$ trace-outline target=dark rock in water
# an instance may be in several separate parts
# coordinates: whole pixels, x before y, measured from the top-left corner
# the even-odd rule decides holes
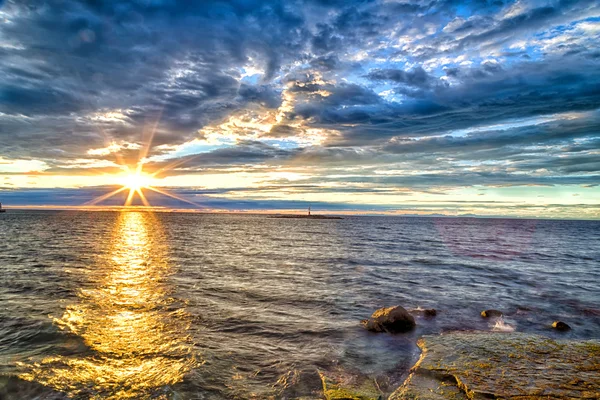
[[[486,310],[481,312],[481,316],[485,318],[493,318],[502,317],[503,315],[503,313],[501,311],[493,309],[489,309],[491,310]]]
[[[427,317],[433,317],[437,315],[437,311],[434,309],[425,309],[424,311],[424,315]]]
[[[561,321],[555,321],[554,323],[553,321],[552,327],[560,331],[567,331],[571,329],[571,327],[567,324]]]
[[[417,342],[422,351],[420,359],[403,385],[390,396],[389,400],[421,399],[426,400],[459,400],[492,398],[534,400],[557,399],[598,399],[600,384],[600,340],[580,341],[553,340],[543,336],[520,333],[469,333],[459,332],[435,336],[424,336]]]
[[[427,318],[434,317],[437,315],[437,311],[434,309],[423,309],[417,308],[419,309],[411,309],[409,312],[414,315],[418,316],[422,316]]]
[[[409,314],[407,310],[400,306],[393,306],[395,307],[381,308],[373,313],[370,319],[362,321],[363,326],[370,331],[377,332],[400,333],[407,332],[413,329],[416,325],[415,321],[413,316]]]
[[[13,376],[0,375],[0,399],[5,400],[18,400],[29,399],[52,400],[67,400],[70,398],[65,394],[59,392],[35,382],[32,382]]]

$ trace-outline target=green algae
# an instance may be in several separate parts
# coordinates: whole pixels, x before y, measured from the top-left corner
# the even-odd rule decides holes
[[[321,379],[323,387],[323,393],[326,400],[378,400],[383,399],[382,393],[379,389],[375,380],[366,378],[358,382],[344,382],[334,381],[332,377],[326,376],[324,373],[320,372]]]

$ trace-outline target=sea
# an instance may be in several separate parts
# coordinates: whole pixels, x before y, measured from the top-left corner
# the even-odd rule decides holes
[[[277,219],[267,215],[92,211],[11,211],[0,215],[0,399],[264,399],[321,398],[321,376],[344,382],[372,379],[386,395],[400,385],[419,354],[418,337],[459,330],[528,332],[563,339],[600,339],[600,221],[368,216],[346,216],[342,219]],[[404,334],[370,333],[360,326],[376,309],[400,304],[416,316],[416,330]],[[485,309],[499,309],[506,315],[500,320],[485,319],[479,314]],[[569,332],[556,332],[550,325],[558,319],[573,327]],[[438,316],[426,318],[420,310],[435,308]]]

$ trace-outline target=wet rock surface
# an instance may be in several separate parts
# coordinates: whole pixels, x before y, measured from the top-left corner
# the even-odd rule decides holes
[[[362,321],[363,326],[368,330],[374,332],[379,332],[398,333],[407,332],[413,329],[416,325],[414,317],[405,309],[400,306],[393,306],[395,307],[382,308],[375,311],[372,315],[370,319]]]
[[[69,398],[66,394],[59,392],[38,383],[26,381],[14,376],[0,376],[0,399],[5,400],[24,400],[28,399],[51,400],[68,400]]]
[[[383,394],[376,380],[368,377],[359,377],[355,376],[349,379],[340,379],[340,377],[333,374],[320,372],[323,390],[323,395],[326,400],[383,400]]]
[[[498,310],[492,309],[488,310],[485,310],[481,312],[481,316],[484,318],[498,318],[503,316],[503,312]]]
[[[437,316],[437,310],[432,308],[433,309],[422,309],[418,308],[416,309],[412,309],[408,311],[413,315],[426,318],[432,318],[436,316]]]
[[[419,361],[413,368],[412,373],[403,385],[390,396],[390,400],[411,399],[473,399],[496,398],[524,400],[566,398],[600,399],[600,340],[584,341],[555,340],[542,336],[520,333],[470,333],[458,332],[435,336],[423,336],[418,343],[423,352]]]
[[[567,331],[571,329],[571,327],[567,324],[561,321],[554,321],[552,325],[553,328],[559,331]]]

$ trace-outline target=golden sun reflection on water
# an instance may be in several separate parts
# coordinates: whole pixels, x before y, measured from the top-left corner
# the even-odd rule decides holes
[[[159,221],[150,213],[124,212],[119,215],[108,258],[95,270],[90,270],[91,288],[79,290],[80,303],[68,306],[62,318],[54,318],[54,322],[64,330],[80,337],[89,349],[85,354],[50,357],[30,366],[28,371],[20,376],[24,379],[38,382],[77,397],[118,399],[158,397],[165,387],[181,381],[186,373],[197,364],[194,354],[192,342],[186,333],[189,328],[189,321],[185,312],[170,295],[170,288],[166,281],[171,272],[167,259],[165,242],[160,230]]]

